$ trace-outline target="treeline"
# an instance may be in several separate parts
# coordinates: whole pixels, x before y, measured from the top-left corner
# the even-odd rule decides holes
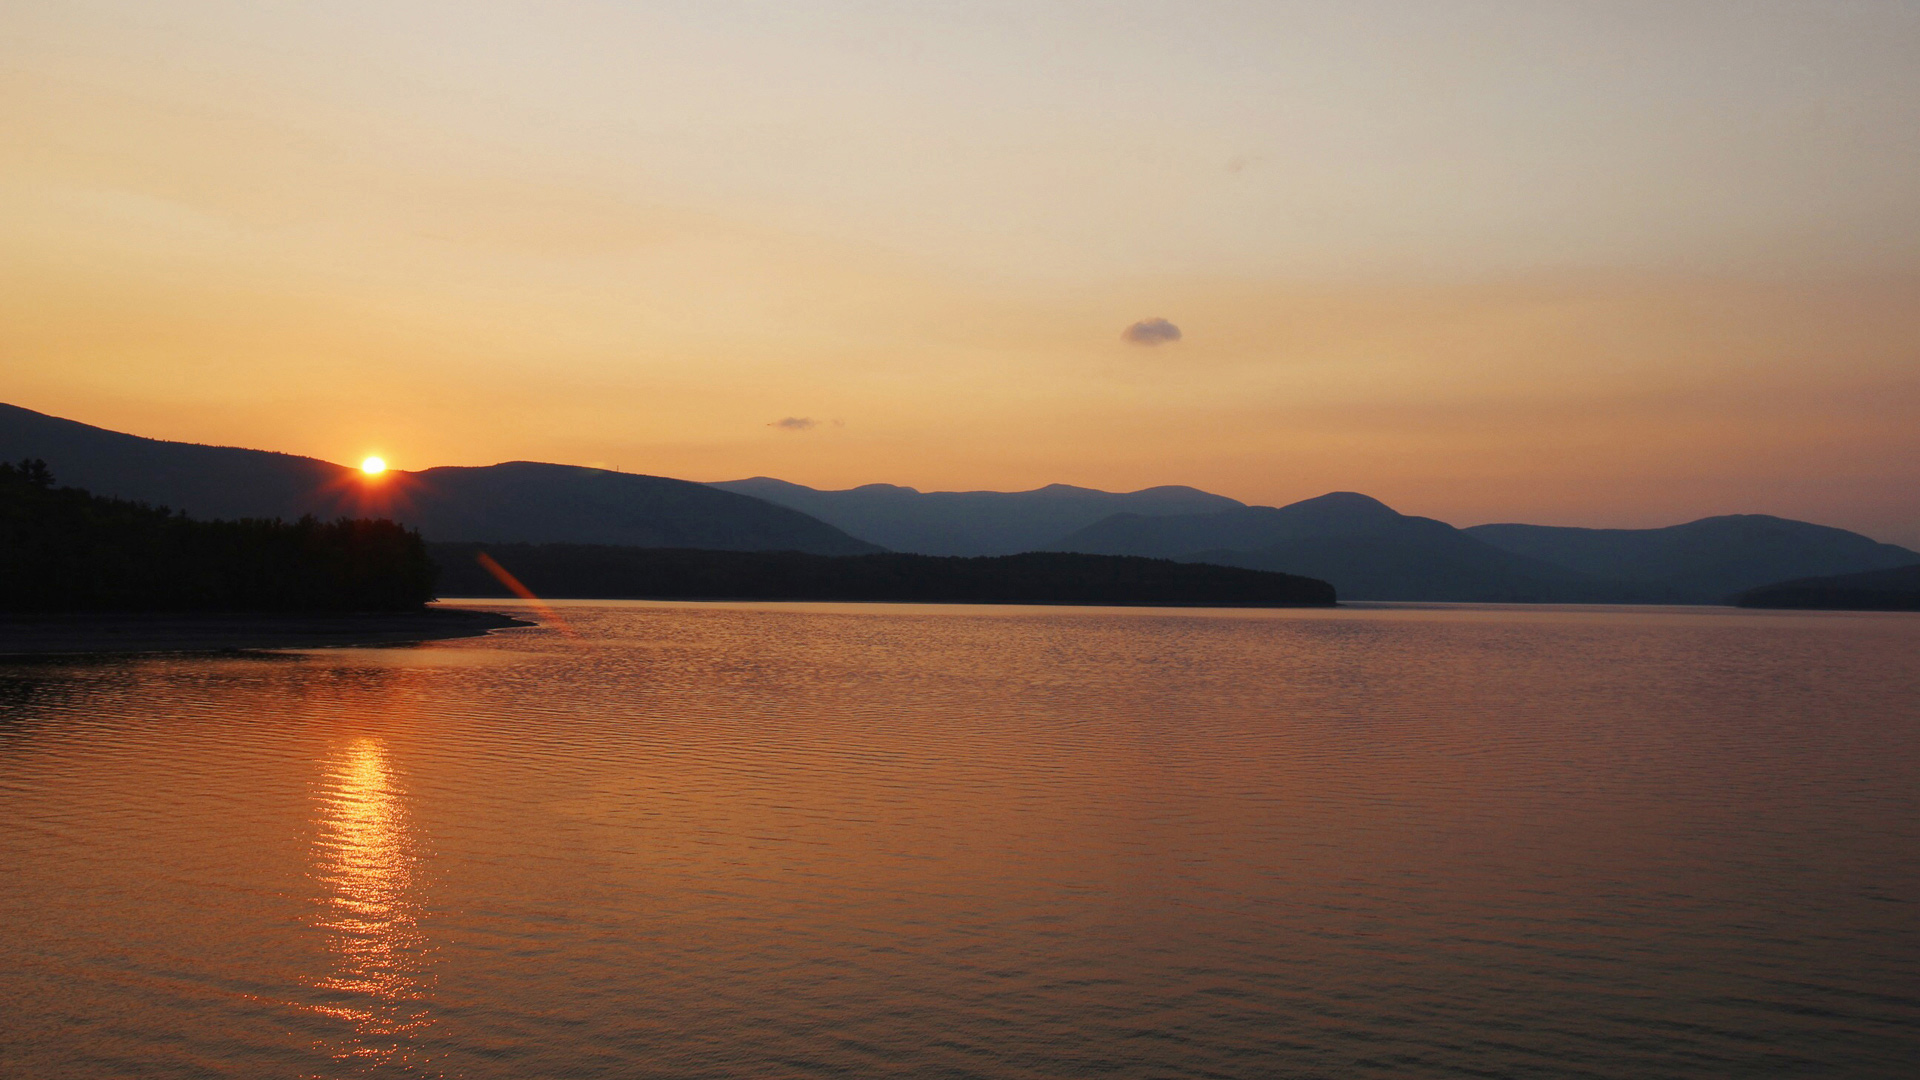
[[[599,545],[435,543],[427,546],[441,567],[440,590],[444,596],[511,596],[513,590],[480,562],[482,552],[533,593],[544,598],[714,599],[1007,603],[1144,604],[1207,606],[1326,606],[1335,603],[1334,587],[1318,580],[1280,573],[1128,556],[1034,553],[995,557],[944,557],[893,553],[830,557],[796,552],[752,552],[641,548]]]
[[[45,462],[31,459],[16,465],[0,464],[0,611],[98,610],[133,611],[229,610],[268,611],[323,610],[415,610],[434,597],[434,568],[418,533],[386,520],[196,521],[168,510],[56,486]]]

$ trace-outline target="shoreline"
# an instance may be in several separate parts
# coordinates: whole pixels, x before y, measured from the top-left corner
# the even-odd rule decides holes
[[[388,645],[481,636],[495,629],[538,625],[531,621],[497,613],[460,608],[431,607],[419,612],[294,612],[11,613],[0,616],[0,660],[165,653],[195,653]]]

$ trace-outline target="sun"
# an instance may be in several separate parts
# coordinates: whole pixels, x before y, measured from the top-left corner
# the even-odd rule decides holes
[[[383,473],[387,467],[386,462],[379,456],[369,456],[363,460],[360,467],[364,474],[371,476]]]

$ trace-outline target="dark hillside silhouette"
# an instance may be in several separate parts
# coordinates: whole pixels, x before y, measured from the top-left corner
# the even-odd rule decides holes
[[[583,544],[732,551],[795,551],[823,555],[876,553],[882,545],[927,555],[997,555],[1032,550],[1152,557],[1298,574],[1331,582],[1346,599],[1443,601],[1721,603],[1743,589],[1793,579],[1879,569],[1920,561],[1920,554],[1839,529],[1759,515],[1712,518],[1664,529],[1579,529],[1522,525],[1485,525],[1463,530],[1433,519],[1406,515],[1360,493],[1338,492],[1278,508],[1253,506],[1191,488],[1164,487],[1120,494],[1058,485],[1023,492],[927,492],[884,484],[826,492],[763,477],[714,485],[563,465],[521,462],[363,476],[355,469],[292,455],[144,439],[0,404],[0,460],[33,457],[58,462],[62,480],[107,495],[178,508],[200,518],[387,518],[418,528],[429,541]]]
[[[202,519],[294,519],[310,514],[324,519],[355,512],[351,502],[353,470],[315,459],[273,452],[147,439],[0,404],[0,460],[42,459],[57,465],[61,482],[101,495],[172,507]]]
[[[501,542],[614,544],[647,547],[694,547],[721,550],[795,550],[825,555],[871,553],[882,549],[795,510],[694,482],[556,464],[510,462],[486,467],[441,467],[397,476],[396,513],[432,539]]]
[[[512,591],[478,564],[482,550],[538,596],[549,598],[610,598],[1194,605],[1198,606],[1326,606],[1335,603],[1335,590],[1324,582],[1284,574],[1138,558],[1039,553],[994,557],[943,557],[893,553],[831,557],[792,552],[732,552],[581,545],[520,545],[432,544],[429,550],[442,569],[441,592],[449,596],[508,596]]]
[[[418,534],[388,520],[343,520],[324,523],[308,517],[289,524],[278,520],[196,521],[163,509],[57,486],[43,461],[0,466],[0,611],[394,611],[420,608],[433,595],[433,568]]]
[[[689,481],[568,466],[518,462],[482,467],[395,471],[370,480],[353,469],[311,458],[263,451],[163,441],[119,433],[0,404],[0,460],[39,458],[57,463],[63,481],[103,495],[174,507],[200,518],[386,517],[411,525],[435,540],[552,541],[684,546],[736,550],[798,550],[829,554],[849,554],[879,550],[803,513]]]

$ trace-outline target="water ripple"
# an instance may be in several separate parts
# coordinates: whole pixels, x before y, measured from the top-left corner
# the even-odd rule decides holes
[[[172,658],[0,669],[0,1070],[6,1076],[844,1076],[1056,1077],[1909,1075],[1920,1040],[1920,618],[1717,611],[1435,607],[1290,612],[578,603],[563,607],[574,637],[542,627],[414,648],[318,651],[271,658]]]

